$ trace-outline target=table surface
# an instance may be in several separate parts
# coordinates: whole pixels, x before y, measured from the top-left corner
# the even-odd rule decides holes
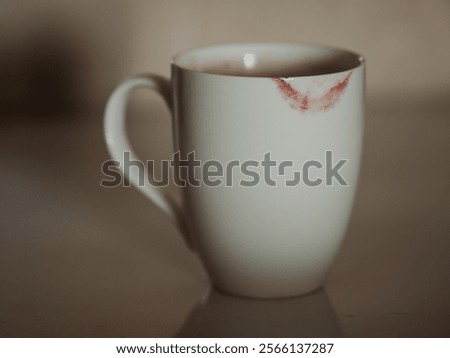
[[[327,336],[362,337],[450,337],[450,192],[449,188],[450,170],[448,156],[450,152],[450,104],[445,96],[431,96],[425,99],[399,97],[394,100],[383,98],[369,101],[361,178],[354,210],[343,247],[322,290],[308,296],[281,300],[254,300],[232,297],[211,289],[206,275],[196,256],[185,247],[180,236],[165,217],[134,188],[100,188],[101,163],[108,158],[102,134],[102,109],[42,118],[13,117],[1,119],[0,144],[0,337],[262,337],[304,337]],[[161,101],[155,99],[141,109],[130,108],[129,132],[136,149],[143,158],[168,158],[171,152],[169,115]]]

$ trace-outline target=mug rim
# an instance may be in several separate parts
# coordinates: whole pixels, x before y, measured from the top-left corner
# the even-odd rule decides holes
[[[236,42],[216,44],[205,46],[196,47],[179,52],[172,56],[171,61],[171,66],[186,72],[216,76],[243,78],[272,78],[276,77],[287,78],[300,78],[317,77],[348,72],[365,66],[366,61],[365,57],[356,52],[345,49],[339,47],[301,42],[278,42]],[[273,49],[275,48],[281,49],[281,48],[301,51],[314,52],[319,52],[337,55],[341,55],[346,56],[353,61],[352,65],[345,66],[341,69],[333,71],[325,71],[313,74],[300,74],[281,76],[278,74],[267,74],[261,75],[234,73],[221,73],[213,71],[203,70],[193,68],[186,64],[190,57],[199,57],[209,52],[223,52],[227,50],[238,50],[243,52],[247,55],[251,54],[251,51],[257,49]]]

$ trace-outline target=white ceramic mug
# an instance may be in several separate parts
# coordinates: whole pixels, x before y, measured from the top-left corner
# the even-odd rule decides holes
[[[105,113],[105,136],[111,156],[123,165],[123,153],[127,151],[136,159],[125,134],[125,109],[130,92],[139,87],[147,87],[160,93],[172,112],[175,149],[180,151],[182,157],[193,151],[200,161],[216,160],[224,164],[234,160],[261,160],[268,151],[274,161],[290,160],[298,170],[309,162],[308,184],[286,185],[279,169],[275,174],[276,186],[263,183],[249,187],[238,183],[244,177],[241,172],[233,173],[233,185],[187,186],[182,190],[184,203],[180,207],[159,189],[152,185],[138,186],[138,175],[130,174],[129,180],[173,220],[191,246],[197,251],[215,286],[224,291],[241,296],[270,298],[292,296],[307,293],[321,286],[341,244],[351,212],[358,176],[363,138],[364,114],[364,59],[352,52],[318,46],[278,43],[244,43],[221,45],[187,51],[175,56],[172,61],[170,81],[158,76],[148,75],[132,77],[124,81],[110,97]],[[339,169],[342,180],[328,181],[321,171],[332,168],[330,162],[345,161]],[[254,170],[263,175],[261,166]],[[196,169],[196,175],[203,173]]]

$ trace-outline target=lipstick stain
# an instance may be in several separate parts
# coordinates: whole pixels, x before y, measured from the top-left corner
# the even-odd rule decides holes
[[[339,81],[333,86],[323,95],[314,97],[309,92],[303,93],[297,90],[290,84],[280,78],[271,78],[277,85],[278,89],[282,95],[289,103],[290,107],[303,113],[308,111],[313,112],[317,112],[326,111],[334,107],[337,103],[348,85],[351,71],[346,77]]]

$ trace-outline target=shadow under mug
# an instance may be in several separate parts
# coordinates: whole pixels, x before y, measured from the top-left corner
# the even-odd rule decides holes
[[[196,178],[205,179],[204,164],[213,162],[224,165],[232,181],[208,186],[204,179],[197,185],[188,184],[182,188],[182,206],[154,185],[145,171],[145,185],[139,185],[139,173],[129,172],[129,180],[174,222],[190,247],[198,253],[214,285],[226,292],[241,296],[267,298],[294,296],[311,292],[321,286],[342,242],[351,212],[357,183],[363,139],[364,113],[364,59],[357,54],[342,50],[310,45],[279,43],[243,43],[222,45],[190,50],[177,55],[172,60],[170,81],[156,75],[145,75],[128,78],[113,92],[106,107],[104,128],[107,145],[111,156],[120,163],[120,170],[124,170],[124,152],[130,152],[130,160],[137,159],[127,138],[125,128],[125,115],[128,98],[134,89],[144,87],[154,90],[163,97],[172,113],[174,148],[185,159],[191,152],[202,166],[187,165]],[[228,172],[230,162],[252,164],[252,185],[248,185],[250,166]],[[267,154],[271,168],[267,169]]]
[[[324,290],[319,290],[313,293],[294,298],[271,300],[248,299],[224,294],[216,290],[211,290],[204,301],[195,306],[175,336],[181,338],[233,338],[270,337],[274,338],[301,337],[305,338],[322,337],[338,337],[342,336],[334,311],[327,295]]]

